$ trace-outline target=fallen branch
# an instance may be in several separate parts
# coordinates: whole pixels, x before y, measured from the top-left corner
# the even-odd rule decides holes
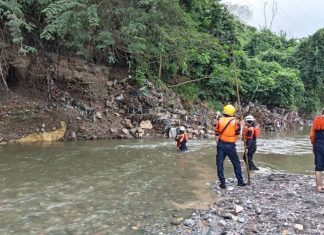
[[[190,83],[200,81],[207,78],[210,78],[210,76],[207,76],[205,77],[193,80],[191,80],[181,83],[173,85],[168,86],[168,88],[170,88],[184,85]]]

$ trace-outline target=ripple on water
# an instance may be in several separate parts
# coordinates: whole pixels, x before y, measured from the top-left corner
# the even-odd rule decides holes
[[[55,234],[119,234],[127,235],[142,234],[158,234],[161,230],[167,233],[171,218],[173,214],[181,214],[181,209],[192,208],[200,208],[208,205],[200,203],[208,201],[212,203],[217,199],[214,194],[209,195],[209,182],[214,182],[216,178],[215,155],[215,140],[193,140],[188,143],[189,152],[180,153],[176,147],[174,140],[135,140],[137,141],[101,142],[88,142],[68,143],[53,147],[49,146],[45,148],[31,147],[26,155],[25,147],[18,146],[6,152],[6,156],[0,158],[0,182],[1,186],[0,197],[0,234],[40,234],[44,233]],[[295,163],[296,155],[311,154],[310,144],[306,136],[291,138],[259,139],[256,160],[263,160],[259,155],[267,155],[261,165],[260,172],[266,174],[282,163],[276,161],[288,158],[287,164]],[[227,174],[232,174],[232,168],[226,160],[225,168]],[[238,141],[237,146],[238,150],[242,152],[242,144]],[[274,159],[271,163],[268,159]]]

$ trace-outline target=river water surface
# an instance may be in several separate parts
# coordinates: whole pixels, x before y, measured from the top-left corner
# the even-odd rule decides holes
[[[74,234],[123,234],[127,235],[146,234],[168,234],[171,228],[170,222],[173,217],[186,216],[193,208],[205,208],[216,200],[216,195],[210,189],[210,184],[216,180],[215,153],[215,140],[191,140],[188,144],[189,151],[185,153],[177,152],[174,141],[163,139],[154,140],[127,140],[62,143],[42,145],[12,145],[0,146],[0,234],[51,234],[55,235]],[[313,174],[313,156],[307,134],[303,131],[289,134],[267,133],[258,141],[258,149],[255,159],[262,172],[274,170],[294,173],[307,174]],[[226,162],[225,171],[228,177],[233,177],[233,171],[230,163]],[[242,150],[242,145],[239,141],[237,147],[241,156]]]

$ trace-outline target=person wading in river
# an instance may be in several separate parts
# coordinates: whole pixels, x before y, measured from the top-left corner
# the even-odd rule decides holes
[[[253,160],[253,156],[256,151],[257,147],[257,139],[260,135],[260,130],[258,126],[256,125],[255,118],[251,115],[247,115],[249,116],[245,117],[245,121],[246,125],[243,131],[243,137],[245,148],[248,150],[243,157],[244,161],[248,161],[249,169],[250,170],[259,170],[259,168],[254,164]]]
[[[188,137],[186,133],[185,132],[185,127],[181,126],[179,129],[180,134],[176,136],[175,141],[176,139],[176,145],[182,152],[187,151],[187,147],[186,144],[188,140]]]
[[[324,109],[323,107],[322,115],[319,115],[314,118],[310,134],[310,139],[313,146],[313,152],[315,156],[315,168],[316,184],[316,188],[317,192],[324,193],[323,183],[322,178],[322,171],[324,171]]]
[[[244,186],[248,184],[244,183],[242,173],[240,161],[238,155],[236,151],[236,147],[235,143],[237,139],[237,137],[240,133],[241,129],[239,121],[234,117],[235,113],[235,108],[231,105],[225,105],[223,111],[223,116],[218,121],[215,126],[215,134],[218,138],[217,145],[217,152],[216,159],[217,171],[218,177],[220,181],[220,188],[225,189],[226,187],[226,183],[224,175],[224,161],[227,155],[228,156],[233,166],[236,177],[238,181],[238,186]]]

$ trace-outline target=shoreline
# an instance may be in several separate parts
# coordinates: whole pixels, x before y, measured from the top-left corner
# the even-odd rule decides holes
[[[285,173],[271,173],[254,174],[252,182],[250,186],[242,187],[237,187],[235,179],[227,179],[228,185],[227,190],[220,189],[215,182],[212,186],[212,190],[221,198],[213,204],[211,204],[207,210],[197,210],[179,226],[177,226],[171,234],[201,234],[205,235],[220,234],[281,234],[285,235],[292,234],[324,234],[324,194],[315,192],[315,180],[314,176]]]

